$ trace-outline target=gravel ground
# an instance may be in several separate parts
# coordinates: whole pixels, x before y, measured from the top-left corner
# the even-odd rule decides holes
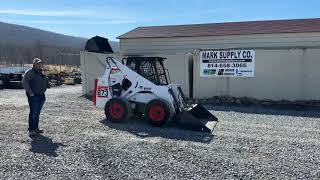
[[[91,102],[81,96],[81,86],[64,86],[49,89],[47,93],[47,101],[42,112],[40,125],[45,132],[42,136],[30,138],[27,133],[27,122],[28,108],[26,98],[23,90],[0,90],[0,175],[1,179],[167,179],[277,179],[320,179],[320,112],[313,110],[298,110],[254,107],[228,106],[208,106],[220,121],[214,132],[214,136],[203,133],[177,129],[174,125],[163,128],[158,128],[150,126],[141,120],[133,119],[123,124],[113,124],[104,120],[103,111],[93,107]]]

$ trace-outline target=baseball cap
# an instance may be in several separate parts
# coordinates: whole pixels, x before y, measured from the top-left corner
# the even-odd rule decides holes
[[[43,61],[39,58],[34,58],[33,60],[33,64],[43,63],[41,62]]]

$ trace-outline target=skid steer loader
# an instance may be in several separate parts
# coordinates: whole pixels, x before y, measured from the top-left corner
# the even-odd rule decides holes
[[[95,87],[95,100],[96,106],[104,108],[107,119],[113,122],[122,122],[128,120],[133,113],[143,115],[147,121],[156,126],[162,126],[174,119],[181,127],[192,130],[211,132],[217,123],[218,119],[202,106],[199,104],[188,104],[181,88],[179,84],[170,84],[163,62],[164,58],[158,57],[128,57],[121,62],[110,57],[106,58],[107,66],[103,76],[96,80]]]
[[[107,66],[103,75],[95,80],[94,97],[94,105],[105,110],[106,119],[115,122],[122,122],[128,120],[133,114],[137,115],[141,115],[152,124],[156,126],[162,126],[174,120],[183,128],[193,130],[210,132],[210,134],[219,120],[200,104],[188,104],[180,85],[170,83],[169,74],[164,67],[164,62],[165,58],[157,57],[130,57],[124,58],[121,62],[111,57],[107,57],[106,62]],[[88,40],[85,49],[92,52],[99,53],[112,53],[113,51],[107,39],[97,36]]]

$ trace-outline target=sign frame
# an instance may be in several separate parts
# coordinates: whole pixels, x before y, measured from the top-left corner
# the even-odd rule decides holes
[[[200,77],[254,77],[255,67],[255,59],[256,57],[254,49],[204,49],[199,51],[200,61]]]

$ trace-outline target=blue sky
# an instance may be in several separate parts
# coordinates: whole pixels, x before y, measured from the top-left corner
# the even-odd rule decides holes
[[[121,0],[79,0],[75,1],[67,0],[0,0],[1,4],[0,9],[0,21],[28,26],[69,35],[89,38],[96,35],[103,36],[116,41],[116,37],[137,27],[142,26],[167,25],[184,24],[207,23],[240,21],[257,20],[289,19],[304,18],[320,18],[320,12],[318,9],[320,6],[320,0],[266,0],[262,1],[256,0],[156,0]]]

